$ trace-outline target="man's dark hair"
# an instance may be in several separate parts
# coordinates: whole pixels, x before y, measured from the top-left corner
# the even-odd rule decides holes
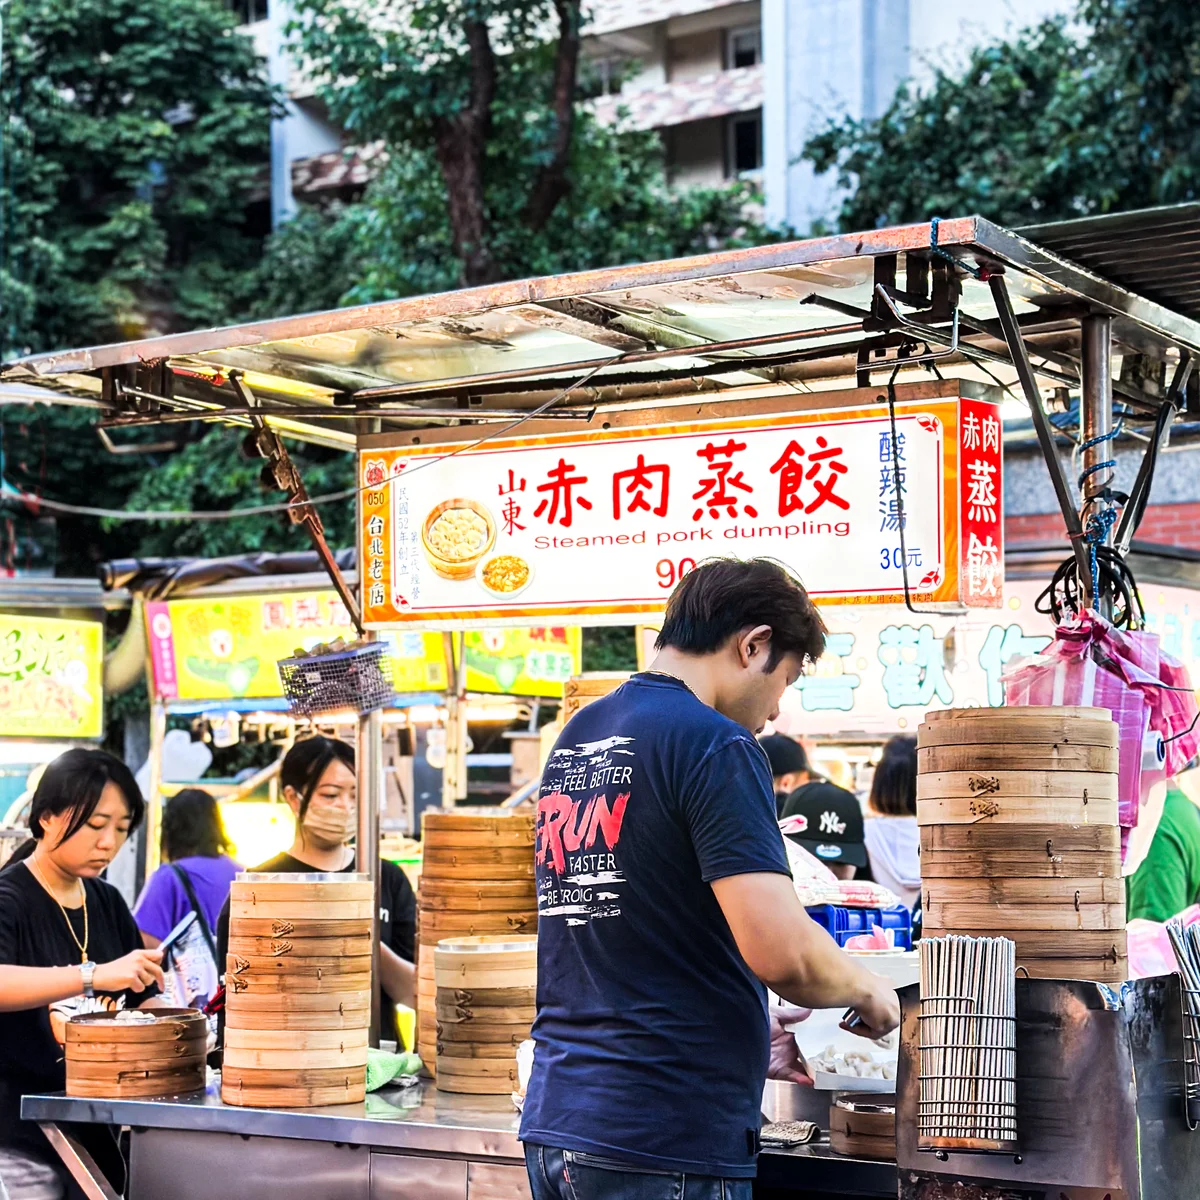
[[[804,662],[815,662],[824,651],[826,631],[822,618],[801,583],[781,563],[759,558],[745,561],[736,559],[713,559],[699,565],[679,582],[668,600],[664,621],[656,643],[657,650],[669,647],[691,654],[716,653],[731,637],[763,624],[772,628],[766,671],[774,670],[785,653],[794,653]]]

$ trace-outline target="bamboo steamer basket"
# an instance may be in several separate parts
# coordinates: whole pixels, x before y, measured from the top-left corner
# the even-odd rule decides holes
[[[562,712],[562,722],[569,721],[580,709],[614,691],[630,678],[630,674],[623,672],[588,672],[570,678],[565,682]]]
[[[230,949],[226,964],[227,997],[221,1099],[236,1106],[305,1107],[362,1101],[364,1095],[372,984],[371,941],[375,901],[373,884],[362,876],[329,874],[271,875],[248,873],[236,879],[231,896]]]
[[[423,913],[419,933],[421,944],[435,945],[439,942],[453,937],[526,935],[536,931],[537,919],[536,912],[522,913],[447,913],[439,911]]]
[[[896,1159],[896,1110],[886,1105],[855,1100],[856,1107],[853,1111],[836,1102],[830,1107],[829,1120],[830,1148],[838,1154],[892,1161]]]
[[[438,1089],[462,1093],[507,1095],[516,1085],[516,1048],[530,1035],[536,980],[536,937],[508,936],[447,939],[432,949],[434,998],[418,1017],[429,1037],[432,1016],[432,1035],[436,1053],[436,1076]]]
[[[204,1089],[208,1022],[200,1012],[187,1009],[153,1009],[153,1022],[125,1022],[106,1012],[75,1016],[66,1024],[64,1050],[67,1095],[94,1098],[131,1098],[182,1094]]]
[[[1037,708],[946,710],[929,713],[918,731],[917,813],[921,839],[922,899],[926,935],[1008,936],[1015,942],[1018,969],[1038,977],[1085,978],[1111,983],[1124,980],[1126,967],[1125,910],[1118,819],[1118,730],[1107,709]]]

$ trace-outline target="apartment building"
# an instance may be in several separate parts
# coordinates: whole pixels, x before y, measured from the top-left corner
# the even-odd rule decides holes
[[[599,119],[661,132],[671,180],[677,186],[715,185],[739,177],[761,183],[768,220],[803,232],[836,213],[836,181],[816,177],[798,157],[807,138],[827,120],[842,113],[859,118],[879,116],[904,78],[928,79],[935,67],[963,60],[971,47],[1071,6],[1069,0],[999,0],[971,6],[952,0],[593,0],[582,53],[581,85]],[[288,0],[230,0],[248,23],[276,81],[288,94],[288,113],[274,124],[272,142],[272,210],[275,223],[286,220],[300,203],[334,195],[352,196],[369,182],[378,148],[348,146],[286,50]]]

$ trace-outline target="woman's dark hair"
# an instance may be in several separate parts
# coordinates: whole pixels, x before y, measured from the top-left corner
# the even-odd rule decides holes
[[[896,816],[916,815],[917,741],[915,737],[902,735],[891,738],[884,746],[881,759],[875,770],[869,800],[870,809],[883,815]]]
[[[826,625],[800,582],[782,564],[760,558],[746,561],[735,559],[715,559],[702,563],[683,578],[670,595],[656,649],[670,647],[692,654],[715,654],[732,636],[762,624],[772,629],[766,670],[773,671],[785,653],[797,654],[803,662],[815,662],[825,650]]]
[[[295,742],[284,758],[280,770],[280,785],[284,788],[291,787],[301,796],[301,802],[298,818],[302,820],[315,790],[327,768],[335,761],[340,761],[353,773],[355,769],[355,754],[353,748],[341,740],[320,736],[315,736]]]
[[[162,835],[162,850],[165,861],[176,861],[189,857],[216,857],[232,854],[233,848],[227,836],[216,799],[207,791],[197,788],[185,788],[169,800],[164,809]]]
[[[122,761],[101,749],[73,748],[52,761],[44,770],[31,801],[29,824],[32,837],[15,850],[9,861],[19,861],[29,856],[43,835],[42,819],[70,812],[70,819],[63,837],[64,842],[76,834],[91,818],[108,783],[114,783],[123,794],[129,813],[131,834],[138,826],[144,817],[144,800],[132,773]]]

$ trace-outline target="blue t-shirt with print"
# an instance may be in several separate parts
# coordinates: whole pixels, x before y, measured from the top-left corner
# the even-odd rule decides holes
[[[769,1045],[765,990],[743,960],[710,885],[715,879],[752,872],[788,873],[767,758],[751,734],[697,699],[681,681],[643,673],[575,715],[560,737],[544,771],[537,814],[538,968],[535,1060],[520,1127],[522,1140],[618,1160],[633,1167],[734,1178],[753,1176]]]

